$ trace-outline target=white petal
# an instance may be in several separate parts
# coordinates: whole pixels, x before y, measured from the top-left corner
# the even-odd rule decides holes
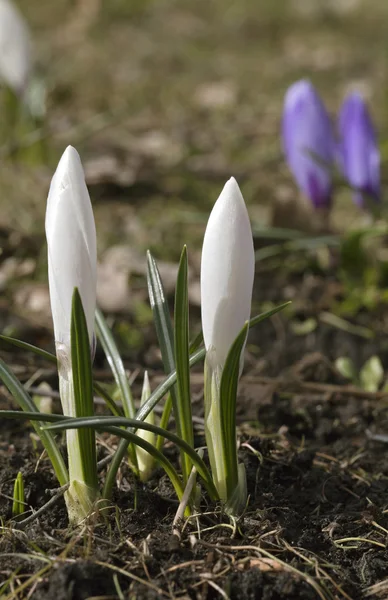
[[[250,316],[255,263],[252,233],[246,206],[238,185],[235,179],[231,178],[225,185],[210,215],[204,238],[201,263],[201,302],[203,335],[206,349],[213,351],[216,364],[223,366],[230,348],[241,329]]]
[[[17,93],[22,93],[27,85],[31,67],[31,58],[32,50],[29,32],[26,23],[17,9],[9,0],[0,0],[0,78]]]
[[[70,338],[71,306],[73,291],[76,286],[79,290],[87,322],[90,342],[92,343],[94,328],[94,317],[96,301],[96,233],[92,208],[79,155],[70,145],[65,151],[59,163],[51,183],[47,204],[45,228],[48,246],[48,258],[50,297],[56,342],[69,346]]]

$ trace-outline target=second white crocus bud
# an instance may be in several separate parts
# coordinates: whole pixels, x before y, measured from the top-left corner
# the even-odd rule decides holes
[[[246,498],[245,468],[237,463],[237,450],[235,432],[232,439],[228,439],[222,424],[227,410],[220,392],[220,385],[223,369],[229,352],[235,340],[250,316],[255,264],[252,232],[246,207],[239,187],[235,179],[231,178],[225,185],[210,215],[204,238],[201,265],[201,304],[203,333],[206,350],[205,373],[205,432],[213,478],[219,494],[228,512],[235,514],[241,510]],[[242,354],[239,361],[242,368],[243,360]]]
[[[244,200],[236,180],[232,177],[225,185],[211,212],[204,237],[201,265],[201,302],[203,334],[206,350],[211,353],[211,360],[214,365],[223,366],[233,342],[250,316],[255,263],[252,233],[249,218]]]
[[[71,359],[71,325],[73,289],[78,288],[86,319],[91,350],[93,346],[96,299],[96,232],[92,208],[79,155],[73,147],[69,146],[64,152],[52,180],[48,196],[45,225],[48,248],[48,269],[51,306],[58,363],[60,394],[63,413],[68,416],[75,417],[80,416],[75,397]],[[87,450],[80,440],[85,433],[78,430],[67,430],[67,442],[70,486],[65,496],[70,521],[75,525],[89,514],[97,497],[97,471],[87,466],[87,460],[95,451],[94,432],[90,438],[90,445]]]

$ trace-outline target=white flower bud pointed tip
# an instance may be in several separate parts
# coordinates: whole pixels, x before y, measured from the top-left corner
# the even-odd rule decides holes
[[[201,296],[203,333],[206,350],[212,354],[212,362],[222,367],[232,344],[240,331],[250,316],[254,271],[254,252],[252,234],[249,218],[244,200],[236,180],[232,176],[225,185],[211,212],[204,237],[201,265]]]
[[[48,197],[45,223],[48,248],[48,257],[50,296],[56,342],[70,347],[70,332],[72,297],[75,286],[79,290],[88,327],[90,341],[92,344],[94,328],[94,316],[96,301],[96,234],[93,213],[80,158],[77,151],[69,145],[61,158],[51,183]]]

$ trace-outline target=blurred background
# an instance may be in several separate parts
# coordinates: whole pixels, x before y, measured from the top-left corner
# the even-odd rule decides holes
[[[348,89],[358,89],[368,102],[379,136],[383,170],[388,151],[387,134],[388,72],[388,3],[384,0],[54,0],[14,0],[30,31],[33,67],[24,101],[29,109],[21,108],[9,90],[0,88],[0,248],[0,325],[4,333],[51,344],[44,218],[49,182],[66,145],[75,145],[81,156],[96,217],[100,265],[98,298],[101,308],[113,315],[117,332],[128,354],[146,351],[151,319],[145,283],[145,249],[150,248],[158,260],[167,290],[174,293],[176,266],[183,243],[188,243],[191,270],[190,289],[194,326],[199,316],[199,265],[201,244],[209,212],[226,180],[233,174],[240,184],[255,230],[275,226],[315,232],[313,210],[298,200],[299,194],[282,154],[280,128],[283,101],[288,85],[301,78],[311,79],[334,118]],[[269,266],[261,279],[256,277],[255,312],[271,303],[294,298],[307,274],[321,274],[323,258],[315,270],[294,262],[291,271],[299,276],[274,277],[276,265]],[[348,188],[337,192],[331,222],[333,232],[342,232],[363,218],[352,202]],[[322,299],[320,286],[311,297],[311,277],[307,303],[300,294],[298,323],[308,328],[297,335],[312,333],[305,324],[311,316],[311,303]],[[330,295],[322,310],[344,316]]]

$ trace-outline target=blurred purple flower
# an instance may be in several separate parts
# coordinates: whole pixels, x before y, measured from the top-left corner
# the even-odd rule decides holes
[[[316,208],[329,207],[331,202],[332,186],[332,168],[335,146],[333,133],[330,118],[320,98],[312,84],[307,80],[300,80],[289,87],[285,97],[282,125],[283,148],[290,169],[300,189],[311,201]]]
[[[338,124],[340,137],[339,154],[340,166],[346,179],[355,190],[354,200],[359,206],[363,206],[364,202],[363,194],[368,195],[378,202],[380,198],[380,156],[373,124],[366,103],[358,93],[353,92],[346,97],[340,110]]]

